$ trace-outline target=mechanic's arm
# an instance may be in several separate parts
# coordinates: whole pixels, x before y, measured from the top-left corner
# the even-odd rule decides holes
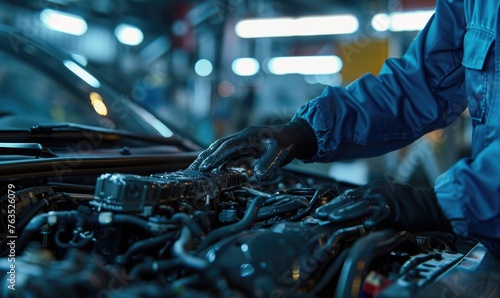
[[[336,87],[327,87],[322,95],[312,100],[299,109],[295,117],[305,119],[314,130],[318,143],[318,152],[310,161],[332,161],[379,155],[403,147],[430,131],[444,127],[452,122],[462,113],[466,106],[464,78],[464,70],[461,64],[463,55],[463,40],[466,26],[462,1],[437,1],[436,14],[412,43],[404,56],[399,59],[387,59],[378,76],[367,74],[354,82],[346,88]]]
[[[412,43],[404,57],[400,59],[388,59],[378,76],[366,75],[357,80],[347,87],[327,87],[321,96],[312,100],[299,109],[290,123],[282,126],[253,126],[215,142],[197,158],[190,168],[203,171],[207,171],[224,164],[228,161],[243,156],[253,157],[257,159],[254,174],[259,179],[264,179],[270,176],[277,168],[285,165],[295,158],[308,162],[321,161],[323,162],[379,155],[407,145],[429,131],[446,126],[458,117],[466,107],[466,101],[464,83],[464,71],[461,65],[463,53],[462,49],[465,24],[462,1],[437,1],[436,14],[426,27]]]
[[[346,88],[327,88],[321,96],[302,107],[295,117],[305,119],[314,129],[318,142],[318,152],[310,161],[326,161],[376,155],[405,145],[430,130],[445,126],[456,119],[461,113],[466,104],[464,77],[464,70],[461,65],[465,23],[462,1],[437,1],[436,15],[412,44],[403,59],[387,60],[378,77],[366,75]],[[461,236],[474,238],[480,241],[494,253],[500,256],[500,164],[500,140],[496,140],[475,157],[462,159],[437,179],[434,189],[416,189],[408,185],[392,184],[386,181],[376,181],[341,196],[334,202],[317,210],[320,215],[338,221],[348,220],[357,216],[370,215],[365,223],[369,227],[388,225],[416,232],[430,230],[452,231]]]
[[[388,227],[393,227],[411,232],[440,231],[453,232],[459,236],[475,238],[481,242],[496,255],[500,256],[500,178],[500,140],[496,140],[479,153],[476,158],[465,158],[461,160],[438,178],[434,189],[430,188],[415,188],[408,185],[390,182],[386,180],[376,180],[353,190],[347,191],[328,203],[315,210],[316,216],[335,222],[346,222],[363,218],[363,224],[367,229]]]

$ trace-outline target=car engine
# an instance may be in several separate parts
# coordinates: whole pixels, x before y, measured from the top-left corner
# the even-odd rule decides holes
[[[59,297],[63,292],[65,297],[361,297],[390,296],[395,287],[412,294],[459,261],[465,255],[457,251],[456,240],[453,236],[436,232],[417,234],[392,230],[364,230],[363,218],[340,225],[315,217],[313,210],[354,186],[327,178],[284,169],[268,181],[256,181],[249,167],[240,165],[202,173],[190,169],[147,175],[104,173],[90,183],[76,179],[61,182],[55,179],[7,186],[6,195],[2,197],[2,245],[0,269],[3,297]],[[15,217],[9,216],[9,205],[15,205]],[[15,272],[15,291],[8,290]]]

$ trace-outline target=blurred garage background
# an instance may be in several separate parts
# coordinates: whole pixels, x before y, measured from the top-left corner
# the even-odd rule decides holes
[[[152,0],[1,0],[0,5],[0,23],[18,28],[26,37],[39,39],[71,53],[75,59],[83,65],[95,68],[123,93],[155,113],[160,118],[169,119],[202,144],[208,145],[215,140],[253,124],[276,124],[288,121],[298,107],[320,94],[325,85],[346,85],[366,72],[377,73],[386,57],[399,57],[433,13],[434,0],[216,0],[202,1]],[[370,179],[389,176],[399,181],[422,185],[432,184],[435,178],[458,158],[468,153],[469,144],[468,119],[466,114],[447,130],[431,133],[405,149],[381,157],[340,163],[307,165],[302,166],[351,182],[364,183]]]

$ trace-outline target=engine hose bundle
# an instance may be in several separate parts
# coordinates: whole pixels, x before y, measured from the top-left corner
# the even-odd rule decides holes
[[[378,257],[389,251],[400,244],[408,238],[408,233],[404,231],[400,232],[392,230],[383,230],[373,232],[365,237],[361,238],[354,243],[345,262],[337,284],[342,285],[342,286],[337,287],[335,297],[340,298],[355,297],[359,297],[361,290],[362,282],[367,273],[370,266],[373,260]]]
[[[262,207],[259,211],[257,216],[256,221],[260,221],[282,214],[290,212],[295,211],[301,208],[308,207],[309,203],[306,198],[300,197],[296,197],[293,199],[282,199],[282,203],[269,206]]]
[[[175,232],[171,232],[158,236],[133,243],[123,255],[117,256],[115,260],[117,264],[123,265],[127,263],[130,257],[139,252],[151,247],[158,245],[163,244],[168,241],[172,241],[177,233],[176,230]]]
[[[155,231],[152,230],[148,222],[148,221],[142,219],[132,215],[124,214],[116,214],[118,215],[113,215],[112,223],[122,223],[131,224],[141,228],[155,235]]]
[[[311,188],[289,188],[291,189],[286,189],[280,190],[279,194],[285,194],[303,196],[313,196],[317,189]]]
[[[231,236],[248,228],[254,223],[256,219],[261,206],[265,201],[266,197],[262,196],[258,196],[252,200],[243,218],[240,222],[226,226],[218,228],[209,233],[205,239],[202,242],[197,250],[199,252],[200,252],[207,248],[212,244],[217,241],[225,237]]]
[[[65,242],[61,240],[61,234],[67,231],[63,228],[56,230],[56,232],[54,238],[54,240],[57,246],[61,248],[82,248],[91,243],[94,236],[94,232],[92,230],[87,236],[82,233],[76,230],[73,231],[73,237],[69,242]]]
[[[30,240],[36,236],[39,232],[42,226],[46,224],[53,225],[61,223],[75,223],[78,218],[78,211],[60,211],[58,212],[51,212],[38,215],[32,218],[23,231],[19,239],[17,247],[18,251],[23,252],[27,245]]]
[[[321,278],[308,293],[315,296],[319,295],[320,292],[331,283],[335,275],[339,273],[347,257],[349,250],[345,249],[340,252],[332,263],[321,276]]]
[[[192,238],[190,229],[188,227],[184,226],[181,231],[180,237],[174,243],[172,250],[173,255],[178,258],[178,260],[186,267],[198,271],[202,271],[208,268],[209,263],[206,259],[197,257],[187,253],[184,246],[188,245]]]
[[[332,258],[338,255],[341,247],[345,240],[354,237],[358,237],[364,235],[365,232],[362,226],[354,226],[352,227],[342,228],[335,231],[328,239],[324,245],[319,248],[315,255],[319,258],[327,260]],[[306,271],[306,268],[301,268],[300,271]]]
[[[39,212],[45,207],[51,206],[52,202],[53,202],[59,199],[64,199],[68,201],[73,202],[74,198],[70,195],[66,193],[57,193],[55,194],[50,196],[46,198],[40,200],[28,210],[24,216],[19,220],[17,224],[17,228],[18,230],[22,230],[29,221]]]
[[[322,184],[318,187],[309,203],[309,206],[291,218],[290,221],[297,221],[302,219],[308,215],[313,211],[317,208],[316,207],[320,204],[322,198],[329,193],[330,193],[334,196],[338,195],[339,194],[339,190],[337,186],[333,184],[329,183],[324,183],[326,184]]]

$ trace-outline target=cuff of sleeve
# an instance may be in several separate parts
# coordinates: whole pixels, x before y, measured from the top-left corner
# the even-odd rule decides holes
[[[298,151],[297,158],[305,160],[312,159],[317,152],[318,148],[318,143],[314,131],[307,121],[299,117],[297,117],[292,120],[290,124],[294,127],[293,134],[297,141],[296,142],[299,146]]]

